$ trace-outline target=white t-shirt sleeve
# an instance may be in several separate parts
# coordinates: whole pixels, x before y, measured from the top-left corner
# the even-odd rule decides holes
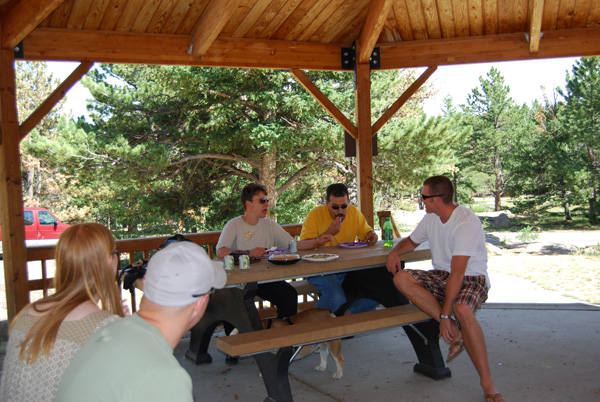
[[[236,226],[233,220],[229,220],[231,221],[227,222],[220,235],[216,248],[217,250],[224,247],[227,248],[235,248],[233,243],[236,243]]]

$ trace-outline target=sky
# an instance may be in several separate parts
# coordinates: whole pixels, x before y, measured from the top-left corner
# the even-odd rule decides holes
[[[433,75],[429,78],[428,83],[439,90],[436,96],[428,100],[424,105],[425,111],[429,116],[440,115],[443,107],[443,100],[446,95],[452,96],[455,105],[465,104],[468,96],[474,88],[479,87],[479,77],[486,77],[492,66],[496,67],[505,80],[505,85],[510,86],[510,95],[518,105],[526,104],[530,106],[535,99],[542,99],[542,86],[544,87],[548,95],[552,95],[553,89],[557,87],[564,88],[566,72],[571,70],[577,58],[552,59],[472,64],[451,66],[440,66]],[[86,109],[86,101],[90,96],[89,91],[78,83],[67,93],[66,110],[76,117],[87,114]],[[79,63],[65,62],[48,62],[50,72],[57,78],[64,79],[77,67]],[[426,69],[418,69],[419,76]]]

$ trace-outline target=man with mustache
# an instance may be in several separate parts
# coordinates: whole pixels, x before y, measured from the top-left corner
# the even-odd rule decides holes
[[[300,237],[301,240],[308,239],[319,239],[327,235],[333,236],[333,245],[350,242],[354,242],[358,240],[367,242],[371,244],[377,242],[378,238],[372,227],[367,224],[365,216],[355,207],[349,204],[348,188],[340,182],[329,186],[326,191],[326,203],[311,210],[304,221]],[[312,284],[319,289],[321,296],[316,304],[316,308],[329,309],[334,312],[347,300],[342,286],[346,273],[340,273],[317,276],[308,278],[308,282]],[[380,304],[372,300],[363,298],[356,301],[349,308],[350,313],[356,313],[374,310]]]

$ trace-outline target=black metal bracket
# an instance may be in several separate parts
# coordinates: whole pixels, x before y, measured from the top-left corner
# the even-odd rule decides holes
[[[23,59],[24,57],[23,42],[21,41],[18,45],[14,47],[14,58],[17,59]]]
[[[380,49],[379,47],[375,47],[370,57],[370,66],[371,70],[381,69],[380,53]]]
[[[356,47],[354,43],[352,48],[341,48],[341,66],[342,70],[355,70],[356,60]]]
[[[341,48],[341,66],[342,70],[356,70],[356,43],[354,42],[352,48]],[[370,69],[373,70],[377,69],[381,69],[380,48],[376,46],[373,51],[370,57]]]

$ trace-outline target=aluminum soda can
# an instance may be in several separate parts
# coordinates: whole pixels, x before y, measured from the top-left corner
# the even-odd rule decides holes
[[[234,260],[233,256],[229,255],[226,255],[223,260],[224,260],[224,269],[227,270],[233,270],[234,268]]]
[[[249,256],[244,254],[239,256],[239,265],[240,269],[249,269],[250,265],[250,260]]]
[[[298,251],[297,248],[297,242],[295,238],[294,238],[289,242],[288,247],[289,251],[294,253]]]

